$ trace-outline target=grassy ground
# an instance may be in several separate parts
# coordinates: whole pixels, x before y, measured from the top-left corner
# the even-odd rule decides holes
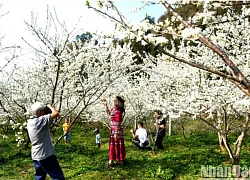
[[[65,145],[63,141],[56,146],[57,157],[67,179],[99,180],[120,179],[169,179],[194,180],[201,179],[201,165],[207,166],[208,165],[217,166],[221,165],[228,166],[230,163],[228,155],[220,153],[216,133],[199,133],[189,136],[185,142],[180,135],[167,136],[163,142],[165,149],[162,151],[156,150],[156,154],[146,150],[145,151],[139,150],[131,144],[131,135],[128,129],[125,132],[126,160],[124,166],[111,169],[105,168],[108,161],[108,145],[109,141],[108,130],[101,126],[102,145],[99,150],[95,145],[95,136],[92,128],[85,128],[80,125],[75,125],[72,130],[72,141],[70,145]],[[32,161],[30,155],[30,148],[26,149],[17,146],[14,138],[10,139],[0,139],[0,179],[23,179],[25,180],[34,179],[34,171]],[[249,167],[250,163],[248,161],[249,149],[248,145],[244,145],[241,163]],[[57,135],[59,136],[59,129]]]

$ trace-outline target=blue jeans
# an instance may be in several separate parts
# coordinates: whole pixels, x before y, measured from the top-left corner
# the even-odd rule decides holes
[[[49,174],[50,177],[54,180],[65,180],[64,175],[60,166],[55,155],[53,155],[43,160],[37,161],[38,160],[33,160],[35,171],[35,179],[38,180],[44,180],[46,179],[46,175]]]
[[[64,136],[64,141],[69,143],[71,140],[71,134],[69,133]]]

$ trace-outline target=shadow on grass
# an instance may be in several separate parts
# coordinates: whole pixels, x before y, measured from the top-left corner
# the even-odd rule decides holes
[[[10,161],[18,159],[22,159],[31,158],[29,151],[29,149],[25,148],[25,149],[21,147],[22,148],[17,148],[13,150],[13,147],[9,147],[9,149],[12,149],[10,153],[9,151],[1,153],[0,161],[0,165],[4,165],[4,164],[9,162]],[[5,146],[4,149],[8,149],[8,146]],[[2,148],[1,146],[0,148]]]

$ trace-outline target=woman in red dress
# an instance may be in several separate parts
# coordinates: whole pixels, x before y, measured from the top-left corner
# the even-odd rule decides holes
[[[116,160],[118,165],[122,165],[126,155],[125,150],[123,132],[122,122],[123,120],[123,116],[125,112],[124,103],[125,102],[120,96],[116,96],[115,100],[114,101],[114,107],[110,109],[108,108],[107,101],[106,99],[103,99],[106,109],[106,113],[110,116],[110,133],[109,152],[109,161],[108,166],[113,166],[114,164],[114,160],[115,162]]]

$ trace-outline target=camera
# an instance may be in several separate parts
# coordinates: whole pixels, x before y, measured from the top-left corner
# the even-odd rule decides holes
[[[52,113],[51,109],[47,106],[46,105],[44,109],[46,115],[47,114],[51,114]]]

